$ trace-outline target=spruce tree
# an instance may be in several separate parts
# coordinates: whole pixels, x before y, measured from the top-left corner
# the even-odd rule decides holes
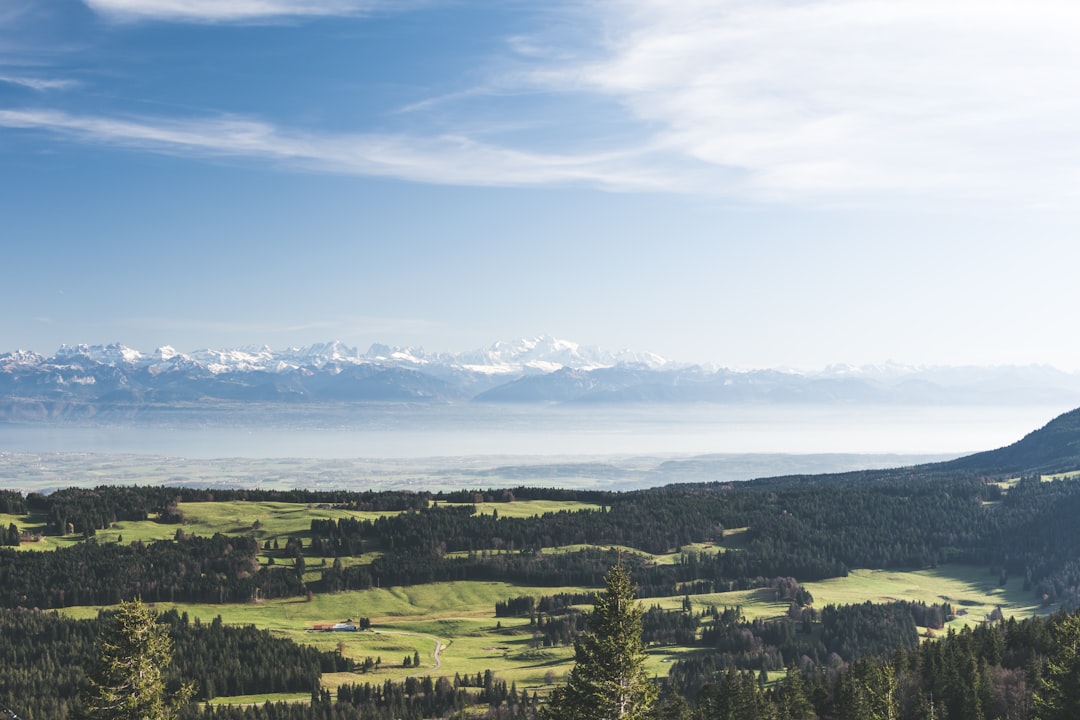
[[[112,625],[98,641],[98,661],[88,674],[88,683],[81,693],[82,717],[88,720],[173,720],[192,695],[193,687],[187,684],[171,697],[167,697],[164,674],[172,659],[172,643],[165,626],[157,623],[155,614],[140,601],[122,603],[112,619]]]
[[[1036,720],[1076,720],[1080,714],[1080,615],[1075,613],[1055,619],[1054,636],[1054,647],[1047,661],[1045,670],[1033,698]]]
[[[648,717],[659,688],[648,678],[644,665],[646,656],[641,624],[642,610],[635,600],[629,573],[619,562],[605,576],[606,590],[597,597],[593,610],[588,619],[588,629],[575,642],[575,665],[569,675],[566,685],[555,689],[542,715],[547,720],[641,720]]]
[[[818,716],[810,699],[806,683],[800,671],[793,667],[788,667],[786,678],[781,683],[779,689],[779,720],[817,720]]]

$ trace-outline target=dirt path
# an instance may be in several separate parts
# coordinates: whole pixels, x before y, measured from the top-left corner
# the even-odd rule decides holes
[[[441,639],[433,635],[403,631],[395,631],[372,629],[371,633],[378,634],[408,636],[417,637],[432,641],[435,646],[432,656],[434,660],[434,667],[423,673],[419,673],[409,676],[414,677],[440,670],[442,664],[441,653],[447,646]]]

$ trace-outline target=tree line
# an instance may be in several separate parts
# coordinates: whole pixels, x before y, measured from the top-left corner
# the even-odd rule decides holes
[[[196,700],[206,700],[217,696],[280,692],[316,692],[321,673],[355,671],[356,663],[336,653],[324,652],[273,636],[268,630],[222,624],[220,617],[209,623],[191,621],[187,615],[171,611],[158,616],[156,621],[166,629],[174,645],[173,664],[164,678],[169,689],[179,688],[181,681],[194,683]],[[0,609],[0,688],[0,705],[12,706],[20,717],[42,720],[71,718],[79,705],[77,699],[94,656],[96,639],[103,635],[116,611],[102,611],[95,619],[75,620],[55,613],[20,609]]]
[[[1006,491],[983,477],[922,472],[912,469],[878,474],[858,473],[733,484],[679,485],[589,498],[603,501],[601,511],[557,512],[526,518],[476,514],[472,506],[446,506],[435,494],[192,490],[183,488],[121,488],[71,489],[47,495],[4,493],[4,502],[46,515],[50,532],[81,531],[88,536],[119,519],[148,517],[148,512],[181,523],[183,502],[242,498],[334,501],[342,507],[397,508],[398,514],[369,521],[350,518],[311,521],[309,538],[290,538],[288,555],[298,565],[305,558],[331,559],[377,552],[382,555],[372,563],[347,567],[331,562],[308,587],[302,581],[302,568],[257,568],[249,537],[213,541],[233,544],[233,558],[206,580],[187,576],[174,568],[208,561],[193,544],[169,551],[155,543],[126,551],[105,544],[52,558],[41,552],[4,561],[8,582],[0,588],[0,604],[56,607],[73,604],[72,591],[84,602],[114,603],[139,591],[159,599],[197,599],[206,602],[243,602],[254,598],[455,580],[505,579],[529,584],[598,586],[612,559],[601,552],[551,553],[545,549],[574,544],[626,546],[648,552],[676,552],[691,543],[723,543],[730,529],[742,528],[738,552],[701,553],[685,551],[676,564],[633,568],[642,596],[711,592],[759,585],[771,578],[793,577],[806,581],[842,576],[852,567],[919,568],[946,562],[982,563],[1004,578],[1020,576],[1037,599],[1073,608],[1080,602],[1080,527],[1072,520],[1080,511],[1080,482],[1025,479]],[[45,577],[87,577],[68,589],[40,582]],[[106,587],[75,566],[93,567],[98,577],[118,576],[123,581]],[[147,552],[161,556],[152,573],[140,560]],[[12,541],[10,528],[0,530],[0,540]],[[510,494],[528,497],[527,488]]]
[[[258,545],[254,538],[217,535],[212,537],[182,536],[173,541],[123,544],[88,541],[51,551],[18,551],[0,548],[0,607],[57,608],[79,605],[111,605],[138,597],[150,602],[204,602],[211,603],[248,602],[259,599],[300,595],[305,591],[301,578],[292,569],[260,567],[257,559]]]

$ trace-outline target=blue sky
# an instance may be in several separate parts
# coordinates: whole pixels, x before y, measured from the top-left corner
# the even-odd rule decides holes
[[[457,351],[535,333],[730,366],[818,368],[830,363],[1047,364],[1080,371],[1080,342],[1070,318],[1079,304],[1080,12],[1073,3],[1051,1],[715,0],[600,0],[583,3],[302,0],[6,0],[0,8],[0,215],[5,269],[0,351],[23,348],[51,354],[60,344],[122,342],[137,349],[300,345],[335,339],[364,348],[373,341]]]

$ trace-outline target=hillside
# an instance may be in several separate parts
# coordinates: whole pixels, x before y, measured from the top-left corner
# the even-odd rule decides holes
[[[1057,417],[1041,428],[1030,433],[1018,441],[1002,448],[975,454],[937,465],[939,469],[946,471],[970,471],[990,474],[1011,473],[1047,473],[1066,472],[1080,468],[1080,407]]]

